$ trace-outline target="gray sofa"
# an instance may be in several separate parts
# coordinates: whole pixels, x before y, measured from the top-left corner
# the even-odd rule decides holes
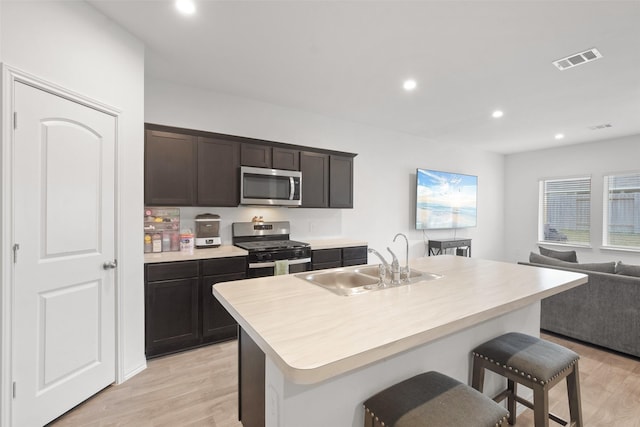
[[[541,305],[541,329],[549,331],[635,356],[640,358],[640,278],[619,273],[636,274],[636,266],[620,265],[619,272],[615,275],[617,264],[613,263],[579,264],[575,262],[566,262],[532,253],[529,262],[520,262],[518,264],[579,272],[588,275],[588,283],[542,300]]]

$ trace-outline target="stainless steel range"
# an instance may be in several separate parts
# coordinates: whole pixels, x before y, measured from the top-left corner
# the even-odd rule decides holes
[[[277,264],[287,266],[289,273],[303,272],[310,270],[311,262],[311,251],[309,243],[289,240],[290,226],[289,221],[278,221],[276,222],[241,222],[232,224],[232,241],[234,245],[248,251],[248,276],[252,278],[270,276],[274,275]]]

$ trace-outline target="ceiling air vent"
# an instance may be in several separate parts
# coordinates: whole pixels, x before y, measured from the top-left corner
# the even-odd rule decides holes
[[[552,62],[560,71],[564,70],[593,61],[597,59],[602,58],[602,55],[597,49],[593,48],[586,51],[571,55],[566,57]]]
[[[613,125],[608,123],[606,124],[602,124],[593,126],[589,126],[589,129],[592,130],[598,130],[607,128],[611,128],[612,126]]]

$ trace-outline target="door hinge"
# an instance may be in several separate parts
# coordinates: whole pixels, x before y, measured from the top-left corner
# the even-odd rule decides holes
[[[17,129],[17,116],[18,118],[17,112],[14,112],[13,115],[13,125],[14,129]]]
[[[17,254],[20,247],[20,245],[16,243],[16,244],[13,245],[13,251],[14,259],[14,263],[17,263]]]
[[[16,382],[13,382],[12,387],[12,393],[14,399],[16,396]]]

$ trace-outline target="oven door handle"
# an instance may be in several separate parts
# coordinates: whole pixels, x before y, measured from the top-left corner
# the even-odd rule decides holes
[[[258,268],[275,267],[275,262],[260,262],[258,263],[249,263],[249,269]],[[288,263],[290,265],[302,264],[311,262],[311,258],[303,258],[301,259],[289,260]]]

